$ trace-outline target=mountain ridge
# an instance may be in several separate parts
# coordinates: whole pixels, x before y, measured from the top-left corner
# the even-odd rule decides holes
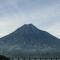
[[[47,32],[40,30],[33,25],[31,24],[26,24],[22,26],[16,30],[12,33],[0,39],[0,47],[2,50],[2,52],[5,51],[5,54],[9,54],[8,53],[12,55],[15,55],[15,51],[17,56],[18,55],[23,54],[23,56],[25,52],[26,53],[29,55],[29,54],[33,55],[35,54],[39,54],[42,53],[40,54],[44,53],[43,54],[49,52],[50,55],[51,51],[55,52],[55,53],[60,51],[58,50],[57,52],[57,49],[60,49],[60,39],[59,39],[52,35]],[[1,51],[0,53],[2,54]],[[44,52],[44,51],[45,51],[46,52]],[[33,54],[32,53],[33,51]]]

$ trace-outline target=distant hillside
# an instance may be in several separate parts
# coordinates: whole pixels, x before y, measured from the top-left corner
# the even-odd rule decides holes
[[[60,39],[59,39],[52,35],[47,32],[40,30],[33,25],[31,24],[26,24],[21,27],[17,29],[17,30],[10,34],[0,39],[0,54],[5,55],[18,56],[35,56],[46,57],[44,56],[48,57],[51,57],[58,56],[56,57],[60,56]]]

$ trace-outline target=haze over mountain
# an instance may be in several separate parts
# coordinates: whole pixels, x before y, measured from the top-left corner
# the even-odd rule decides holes
[[[32,24],[25,24],[12,33],[2,38],[0,38],[0,54],[8,55],[13,56],[11,55],[16,56],[33,56],[31,55],[36,56],[57,56],[55,55],[60,56],[58,53],[60,53],[60,39],[59,39],[45,31],[40,30],[37,28]]]

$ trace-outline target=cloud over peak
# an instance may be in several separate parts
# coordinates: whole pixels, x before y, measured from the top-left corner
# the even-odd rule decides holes
[[[0,35],[2,36],[13,31],[14,30],[18,27],[26,23],[32,23],[41,29],[46,30],[53,34],[54,35],[59,37],[60,35],[58,32],[58,28],[59,30],[60,28],[57,26],[60,26],[60,0],[0,0],[0,28],[1,26],[0,31],[1,29],[0,33],[2,33]],[[55,28],[55,33],[53,33],[53,32]],[[57,29],[54,27],[58,27]]]

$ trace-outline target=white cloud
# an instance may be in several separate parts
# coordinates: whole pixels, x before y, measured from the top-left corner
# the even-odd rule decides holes
[[[59,38],[60,38],[60,29],[59,25],[60,27],[60,22],[58,23],[56,23],[52,26],[45,30],[51,33],[53,35]]]
[[[0,0],[0,36],[4,36],[4,35],[8,34],[13,31],[20,26],[26,23],[32,23],[38,27],[40,29],[46,30],[54,35],[58,36],[59,37],[60,37],[60,33],[58,32],[60,32],[60,28],[57,26],[60,26],[59,22],[60,24],[60,0],[52,0],[54,1],[50,0],[44,0],[46,1],[42,0],[44,1],[40,0],[32,0],[34,1],[30,0]],[[56,28],[57,27],[59,28]]]

